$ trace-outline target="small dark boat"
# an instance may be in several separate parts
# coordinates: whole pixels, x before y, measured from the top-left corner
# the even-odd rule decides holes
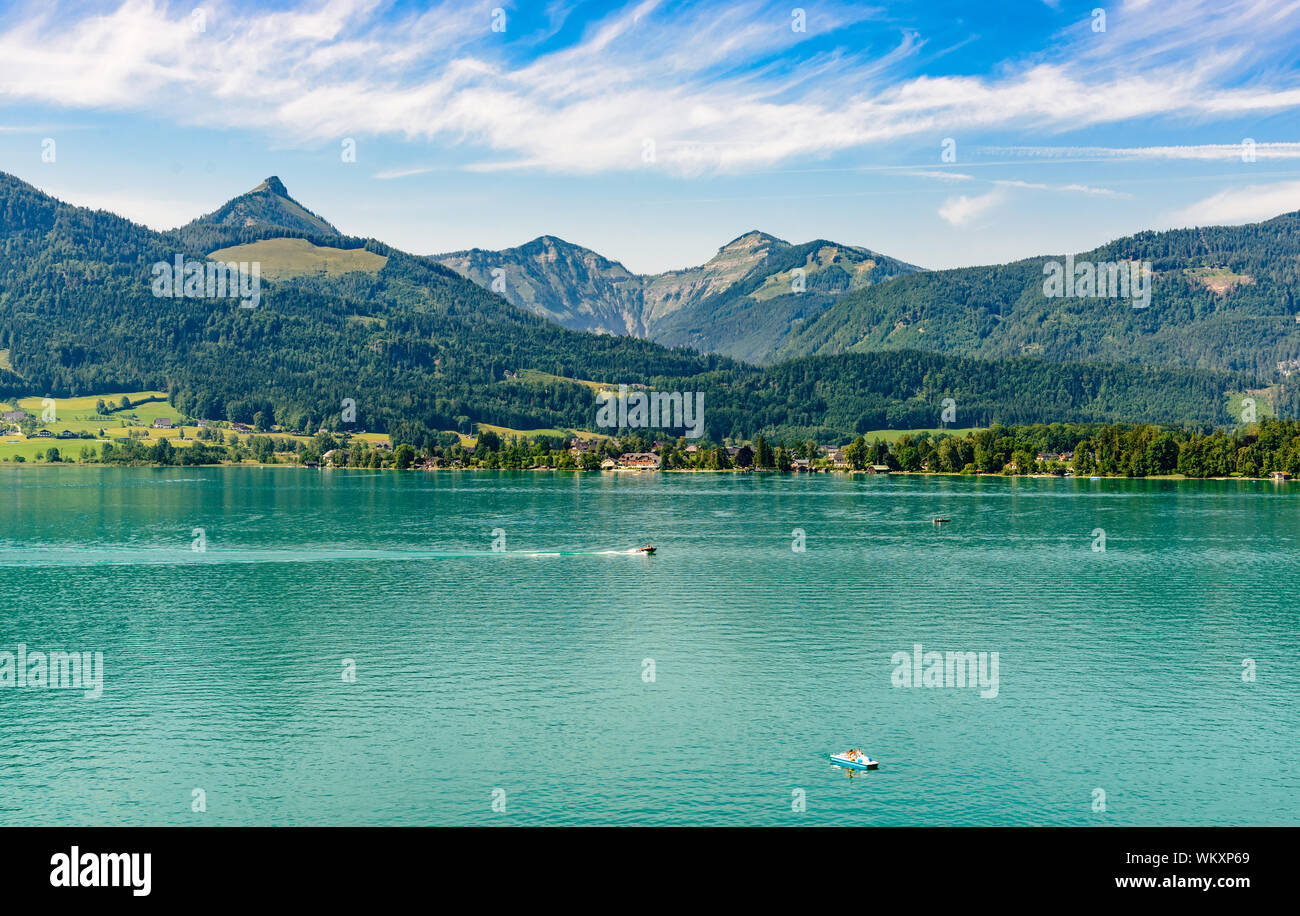
[[[643,547],[638,549],[638,552],[642,553],[646,555],[653,555],[656,551],[656,547],[649,545]]]
[[[936,517],[932,520],[934,525],[941,525],[951,521],[951,518],[947,517]]]

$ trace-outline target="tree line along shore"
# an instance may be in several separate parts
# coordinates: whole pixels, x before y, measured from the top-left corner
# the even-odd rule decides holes
[[[990,427],[976,430],[903,432],[887,438],[861,435],[840,445],[760,436],[745,442],[716,442],[631,433],[616,437],[555,432],[535,435],[502,435],[486,429],[473,439],[454,432],[432,434],[417,442],[391,442],[384,436],[322,430],[311,436],[261,431],[238,424],[204,424],[190,440],[181,425],[179,437],[149,439],[135,434],[86,444],[63,432],[31,457],[33,463],[168,466],[247,464],[376,469],[611,470],[798,473],[803,472],[926,473],[1130,477],[1182,476],[1192,478],[1280,478],[1300,476],[1300,420],[1267,419],[1235,429],[1208,433],[1156,425],[1054,423]],[[4,463],[25,464],[23,455],[3,456]]]

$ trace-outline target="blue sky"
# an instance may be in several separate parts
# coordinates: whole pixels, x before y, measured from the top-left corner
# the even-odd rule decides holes
[[[1082,250],[1138,229],[1253,221],[1300,208],[1300,2],[1090,2],[737,3],[425,3],[360,0],[261,3],[16,1],[0,8],[0,167],[72,203],[107,208],[160,229],[182,224],[276,173],[297,199],[350,234],[375,237],[417,253],[512,246],[544,234],[559,235],[646,273],[702,263],[727,241],[754,228],[797,242],[820,238],[860,245],[931,268]]]

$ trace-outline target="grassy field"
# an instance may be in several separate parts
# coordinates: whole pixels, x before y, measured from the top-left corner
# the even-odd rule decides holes
[[[892,444],[905,435],[917,436],[923,433],[929,433],[933,439],[942,433],[964,438],[968,433],[978,432],[982,427],[964,428],[893,429],[875,430],[863,434],[865,439],[869,443],[878,439]]]
[[[572,437],[576,436],[585,439],[612,439],[610,435],[572,429],[517,429],[481,423],[477,425],[480,432],[489,430],[504,438],[516,437],[529,438],[536,436],[565,437]],[[462,442],[475,441],[461,434]]]
[[[558,376],[538,370],[524,369],[519,374],[517,378],[521,381],[538,383],[559,382],[566,382],[581,385],[596,391],[604,390],[612,386],[605,383],[594,381]]]
[[[36,439],[20,441],[16,443],[10,441],[13,437],[5,436],[0,438],[0,460],[13,462],[16,455],[28,462],[36,461],[38,454],[43,457],[51,447],[56,448],[62,461],[78,461],[82,448],[89,448],[96,458],[103,443],[93,440],[76,440]]]
[[[260,262],[261,276],[270,279],[283,279],[300,276],[321,274],[335,276],[354,271],[376,273],[386,265],[387,257],[362,249],[343,249],[313,245],[305,239],[283,238],[264,240],[217,250],[208,255],[209,259],[225,262]]]
[[[89,448],[97,458],[104,441],[129,438],[131,433],[146,435],[140,440],[146,447],[160,439],[168,439],[176,447],[188,447],[197,438],[198,426],[169,404],[165,391],[134,391],[75,398],[53,399],[54,420],[41,426],[55,434],[64,431],[93,434],[96,439],[25,438],[6,422],[0,435],[0,461],[12,462],[17,455],[30,462],[47,453],[49,448],[57,448],[62,461],[77,461],[83,448]],[[0,412],[21,409],[39,420],[44,414],[47,406],[43,398],[36,396],[0,402]],[[261,434],[240,433],[228,428],[220,428],[222,442],[228,441],[232,436],[245,443],[252,435],[268,435],[306,444],[313,437],[274,432]],[[388,434],[368,432],[353,436],[354,440],[373,444],[390,442]],[[172,420],[172,429],[154,429],[151,424],[160,417]],[[96,405],[101,399],[115,409],[106,416],[96,413]],[[116,408],[125,395],[132,405],[125,409]]]
[[[105,439],[127,436],[128,427],[147,428],[159,417],[165,417],[177,424],[184,418],[166,401],[166,392],[156,391],[117,392],[111,395],[52,399],[52,404],[47,404],[46,399],[34,396],[0,403],[0,412],[21,409],[39,420],[52,405],[55,419],[42,427],[56,434],[63,431],[77,433],[90,432],[97,440],[34,437],[27,440],[7,424],[0,436],[0,459],[12,462],[17,455],[30,462],[39,454],[44,455],[52,447],[58,449],[62,461],[77,460],[83,448],[88,448],[97,457],[102,443],[98,438],[102,430]],[[134,406],[104,416],[96,413],[96,405],[101,398],[107,403],[117,404],[125,394]],[[153,436],[179,437],[180,429],[149,430]],[[190,426],[189,435],[193,434],[195,428]]]
[[[139,391],[87,397],[53,399],[54,420],[44,425],[54,433],[65,430],[96,433],[102,429],[111,438],[114,434],[112,430],[122,428],[124,424],[150,426],[156,418],[167,418],[177,425],[184,417],[167,402],[167,393],[156,391]],[[14,401],[0,402],[0,413],[18,408],[39,419],[43,416],[47,405],[42,397],[28,397]],[[133,405],[125,410],[115,410],[107,416],[96,414],[95,406],[101,398],[112,407],[118,403],[125,394]]]
[[[1247,398],[1253,398],[1256,419],[1261,420],[1273,417],[1274,413],[1270,391],[1264,389],[1263,391],[1231,393],[1228,398],[1227,411],[1230,417],[1236,422],[1245,423],[1246,409],[1244,402]]]
[[[1186,274],[1193,281],[1221,296],[1227,295],[1241,285],[1252,285],[1256,282],[1253,276],[1235,273],[1224,267],[1211,268],[1207,267],[1187,269]]]

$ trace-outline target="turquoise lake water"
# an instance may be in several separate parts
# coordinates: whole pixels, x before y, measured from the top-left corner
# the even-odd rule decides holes
[[[1153,825],[1300,824],[1300,484],[890,477],[387,472],[241,468],[197,469],[22,468],[0,470],[0,651],[102,651],[105,683],[98,699],[77,690],[1,687],[0,824],[284,824]],[[919,644],[927,651],[999,653],[996,698],[971,687],[897,686],[895,655]],[[849,780],[826,756],[857,745],[882,765]],[[619,553],[649,541],[661,548],[654,558]],[[505,552],[493,552],[494,528],[503,531]],[[791,550],[801,528],[807,549]]]

